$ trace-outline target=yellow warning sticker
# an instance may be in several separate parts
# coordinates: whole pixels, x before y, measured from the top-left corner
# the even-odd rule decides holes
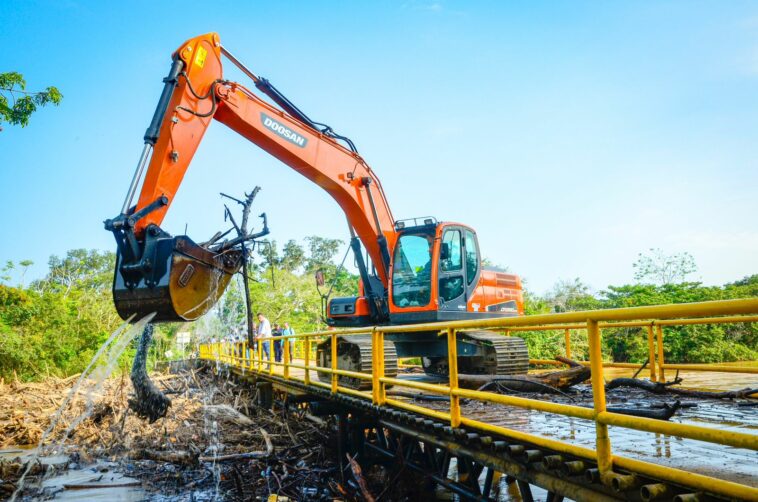
[[[207,53],[207,50],[202,47],[203,46],[198,45],[196,55],[193,63],[201,68],[203,68],[205,61]]]

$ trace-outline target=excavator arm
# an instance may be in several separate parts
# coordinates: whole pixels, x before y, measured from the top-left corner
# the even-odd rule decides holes
[[[131,315],[130,310],[142,310],[151,303],[143,290],[165,288],[164,293],[147,293],[148,297],[161,297],[155,304],[170,302],[166,315],[156,320],[191,320],[210,308],[223,291],[229,275],[239,268],[239,258],[226,250],[202,248],[184,236],[171,237],[159,227],[180,186],[187,169],[212,119],[218,120],[324,189],[339,205],[347,217],[355,250],[359,239],[371,259],[382,285],[386,288],[389,282],[390,253],[397,238],[393,218],[380,182],[349,141],[310,119],[276,90],[269,82],[250,71],[223,47],[216,32],[189,39],[176,50],[154,117],[144,136],[145,144],[120,215],[106,222],[106,228],[114,232],[119,248],[119,261],[114,282],[114,296],[121,315]],[[251,78],[256,87],[279,106],[273,106],[241,84],[223,79],[222,55],[227,58]],[[146,166],[147,170],[136,205],[131,205]],[[364,264],[361,271],[364,287],[371,287]],[[215,290],[199,291],[214,283]],[[189,284],[194,276],[198,279],[196,285]],[[165,255],[170,247],[174,258]],[[188,262],[176,263],[177,257]],[[177,308],[177,302],[188,304]]]

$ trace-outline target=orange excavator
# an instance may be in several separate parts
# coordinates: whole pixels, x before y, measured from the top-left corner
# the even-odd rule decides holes
[[[197,244],[186,236],[172,236],[159,227],[180,186],[185,173],[212,119],[218,120],[324,189],[339,205],[347,217],[351,244],[360,276],[358,296],[330,299],[327,308],[327,324],[338,327],[355,327],[385,324],[407,324],[524,314],[520,277],[483,266],[475,230],[467,226],[426,217],[396,221],[378,178],[358,152],[353,142],[322,123],[313,121],[265,79],[253,73],[221,44],[218,34],[210,33],[187,40],[173,54],[171,67],[152,120],[144,136],[144,147],[120,214],[104,224],[115,235],[119,252],[112,286],[115,305],[122,318],[156,312],[154,322],[195,320],[214,305],[244,260],[239,242],[268,233],[265,222],[261,233],[228,241]],[[528,354],[523,340],[482,331],[459,332],[458,347],[460,373],[517,374],[527,372]],[[427,373],[447,373],[447,340],[434,331],[388,334],[385,349],[387,375],[396,371],[396,357],[421,357]],[[338,367],[354,371],[370,371],[370,337],[350,337],[338,339]],[[222,56],[240,69],[270,102],[241,84],[223,78]],[[321,365],[331,365],[328,341],[318,347],[318,358]],[[132,204],[141,180],[143,185],[136,203]]]

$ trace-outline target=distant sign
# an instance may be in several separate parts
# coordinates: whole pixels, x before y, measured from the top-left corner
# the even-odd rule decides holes
[[[189,344],[191,336],[189,332],[185,331],[182,331],[177,333],[176,338],[176,344],[181,346]]]

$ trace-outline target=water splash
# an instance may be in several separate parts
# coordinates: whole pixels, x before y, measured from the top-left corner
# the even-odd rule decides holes
[[[54,447],[54,451],[61,449],[71,431],[91,414],[94,407],[93,396],[102,389],[103,383],[116,367],[118,359],[133,338],[144,329],[145,325],[154,317],[155,312],[144,317],[132,325],[129,324],[135,316],[130,317],[114,331],[98,350],[67,395],[63,402],[54,414],[48,427],[43,433],[38,443],[34,453],[28,461],[25,469],[18,481],[16,489],[10,498],[10,502],[15,502],[18,496],[23,491],[25,478],[42,453],[44,442],[56,427],[69,406],[79,393],[80,389],[90,378],[94,378],[92,386],[86,394],[87,404],[84,412],[74,419],[67,428],[60,442]],[[106,352],[107,356],[103,366],[96,366]]]

